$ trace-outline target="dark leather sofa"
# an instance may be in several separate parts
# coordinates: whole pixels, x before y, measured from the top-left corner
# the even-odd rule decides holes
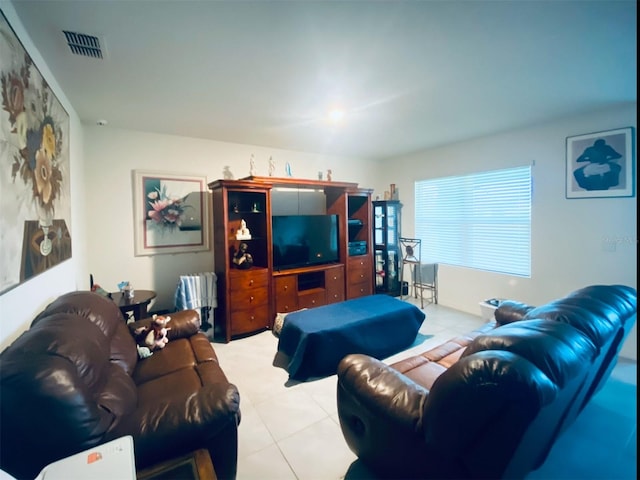
[[[543,464],[555,440],[573,421],[610,375],[623,342],[635,322],[637,313],[635,288],[617,285],[597,285],[584,288],[537,308],[513,301],[503,302],[495,313],[496,321],[430,350],[389,365],[365,355],[348,355],[338,366],[338,411],[342,430],[349,447],[369,469],[381,477],[400,478],[522,478]]]
[[[44,466],[59,459],[125,435],[133,435],[136,467],[140,469],[203,448],[208,449],[218,478],[235,478],[237,462],[237,427],[240,421],[239,394],[236,387],[228,381],[218,362],[215,352],[206,336],[199,332],[200,318],[196,311],[188,310],[171,314],[169,344],[146,359],[139,359],[131,330],[152,320],[146,319],[127,326],[116,304],[107,298],[93,292],[71,292],[58,298],[33,320],[31,327],[0,354],[0,468],[14,477],[33,479]]]

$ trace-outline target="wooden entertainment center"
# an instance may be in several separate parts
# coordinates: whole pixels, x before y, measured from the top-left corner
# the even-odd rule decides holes
[[[218,305],[215,322],[215,335],[227,342],[234,338],[257,332],[272,327],[276,313],[286,313],[305,308],[310,308],[373,294],[373,266],[371,189],[359,188],[357,183],[252,176],[238,180],[220,179],[209,184],[213,199],[214,266],[218,284]],[[338,258],[335,262],[279,270],[274,268],[272,216],[298,212],[310,208],[314,214],[337,215],[338,239]],[[252,258],[252,264],[234,263],[243,242]],[[242,226],[249,230],[243,236]],[[312,200],[304,199],[311,193]]]

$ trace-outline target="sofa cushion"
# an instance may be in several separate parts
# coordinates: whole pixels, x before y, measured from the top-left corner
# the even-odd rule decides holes
[[[32,327],[29,331],[22,334],[12,346],[11,353],[7,355],[18,363],[32,361],[37,357],[41,364],[41,368],[46,369],[49,362],[52,358],[63,359],[67,362],[66,367],[76,379],[73,385],[85,391],[88,397],[102,387],[106,381],[107,370],[109,365],[109,346],[102,333],[94,324],[87,322],[85,318],[74,314],[60,313],[53,313]],[[66,388],[64,382],[59,385],[60,393]],[[56,378],[52,378],[49,385],[53,387]],[[41,380],[41,374],[35,380]]]
[[[136,408],[138,397],[137,389],[131,377],[117,364],[111,362],[107,375],[107,382],[97,396],[96,401],[100,407],[112,414],[117,418],[130,413]]]
[[[497,327],[495,322],[484,323],[480,328],[468,333],[463,334],[424,352],[393,363],[391,367],[397,370],[425,388],[430,389],[437,377],[458,361],[468,345],[478,336]]]
[[[133,371],[137,362],[137,354],[134,341],[129,333],[124,319],[117,305],[110,299],[94,292],[80,291],[74,291],[60,296],[46,307],[32,322],[32,327],[48,316],[57,313],[66,313],[76,315],[88,320],[101,330],[106,337],[110,350],[110,360],[118,364],[129,374]]]
[[[578,330],[567,324],[543,320],[527,320],[506,325],[479,336],[468,346],[462,356],[465,357],[481,351],[494,350],[502,350],[511,352],[530,361],[551,380],[562,388],[572,378],[576,377],[584,365],[594,360],[598,351],[593,343]]]
[[[588,297],[597,299],[608,305],[615,307],[621,318],[627,320],[635,315],[637,308],[637,295],[635,289],[624,285],[612,285],[608,286],[602,285],[591,285],[575,291],[568,296],[568,298],[583,298]]]
[[[148,381],[138,386],[139,408],[144,410],[148,405],[152,405],[157,402],[159,398],[167,400],[173,395],[184,396],[185,392],[197,392],[203,385],[200,377],[194,368],[184,368]]]
[[[494,313],[495,320],[499,325],[503,325],[522,320],[527,313],[534,308],[534,307],[521,302],[510,300],[503,300]]]
[[[218,359],[216,355],[215,350],[211,348],[211,344],[207,336],[203,333],[199,333],[188,338],[190,344],[195,356],[196,362],[201,363],[210,361],[218,363]]]
[[[164,376],[176,371],[194,367],[197,362],[194,352],[188,339],[178,339],[169,342],[163,349],[154,351],[150,357],[140,360],[133,374],[133,380],[137,386]]]
[[[579,330],[591,340],[595,346],[599,349],[609,341],[613,335],[622,325],[614,310],[597,300],[572,298],[563,298],[535,308],[528,312],[524,319],[539,319],[550,320],[569,324]]]
[[[76,315],[85,318],[98,327],[107,337],[112,338],[119,324],[124,324],[124,319],[118,307],[112,300],[108,298],[93,292],[81,291],[73,291],[59,297],[49,304],[32,322],[32,326],[36,324],[48,316],[55,313],[67,313]]]

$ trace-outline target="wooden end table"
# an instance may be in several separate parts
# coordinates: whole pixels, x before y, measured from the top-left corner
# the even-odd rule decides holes
[[[120,292],[115,292],[111,293],[112,300],[117,304],[126,321],[128,317],[127,312],[133,312],[133,316],[136,321],[146,317],[148,306],[153,299],[156,298],[156,292],[148,290],[134,290],[134,298],[129,298],[124,294]]]
[[[216,480],[217,478],[210,456],[206,449],[199,449],[189,454],[157,464],[137,472],[137,480],[173,480],[177,479],[186,480]]]

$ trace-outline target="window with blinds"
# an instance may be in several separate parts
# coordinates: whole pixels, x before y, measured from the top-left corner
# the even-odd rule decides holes
[[[532,190],[531,167],[527,166],[458,176],[425,180],[415,182],[415,235],[422,240],[422,252],[423,262],[448,264],[526,277],[531,276],[531,200]]]

